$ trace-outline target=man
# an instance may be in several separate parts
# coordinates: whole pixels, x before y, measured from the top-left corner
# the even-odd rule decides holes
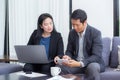
[[[71,73],[73,74],[78,73],[85,73],[87,78],[87,80],[100,80],[100,76],[99,74],[105,70],[104,63],[101,56],[102,56],[102,45],[101,32],[98,30],[94,28],[87,24],[87,16],[86,12],[80,9],[78,9],[74,11],[71,16],[71,23],[72,21],[73,28],[70,32],[69,35],[67,48],[66,53],[63,57],[63,59],[67,59],[68,61],[63,62],[62,65],[58,65],[60,68],[61,66],[62,73],[66,74]]]

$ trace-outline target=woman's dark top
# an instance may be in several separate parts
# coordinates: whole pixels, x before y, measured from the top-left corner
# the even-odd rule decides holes
[[[49,44],[49,48],[48,55],[49,53],[48,58],[50,60],[55,60],[53,59],[57,56],[62,57],[64,54],[63,40],[61,34],[57,32],[52,32],[50,38]],[[50,73],[50,68],[51,66],[55,66],[55,64],[56,63],[52,62],[48,64],[27,64],[29,63],[25,64],[24,69],[26,71],[25,69],[28,68],[35,72],[46,73],[50,74],[48,73]],[[29,40],[28,45],[40,45],[40,43],[42,38],[42,34],[38,34],[40,35],[38,37],[37,34],[38,36],[37,31],[36,29],[32,34]]]

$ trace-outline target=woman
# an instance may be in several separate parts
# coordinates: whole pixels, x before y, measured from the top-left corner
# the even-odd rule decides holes
[[[63,56],[64,54],[63,41],[60,33],[58,33],[55,29],[54,23],[53,19],[51,15],[47,13],[43,13],[45,14],[41,14],[38,19],[37,26],[37,30],[34,30],[34,31],[31,36],[29,40],[28,45],[43,45],[45,46],[47,55],[49,60],[54,60],[54,62],[53,62],[46,64],[28,64],[30,63],[25,64],[24,69],[24,71],[28,71],[32,70],[34,72],[38,72],[48,74],[50,73],[50,68],[51,66],[55,66],[55,63],[57,63],[56,60]]]

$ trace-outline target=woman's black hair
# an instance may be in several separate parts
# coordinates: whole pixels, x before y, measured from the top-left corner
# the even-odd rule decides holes
[[[48,18],[52,19],[53,25],[53,29],[52,33],[57,32],[55,28],[54,22],[52,16],[51,15],[47,13],[44,13],[40,15],[38,19],[37,26],[37,37],[41,36],[43,32],[43,30],[40,25],[42,25],[44,20],[47,18]],[[41,35],[40,36],[40,34],[41,34]]]

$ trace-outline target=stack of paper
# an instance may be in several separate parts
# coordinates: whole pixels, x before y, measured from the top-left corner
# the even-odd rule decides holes
[[[47,79],[48,80],[74,80],[75,78],[76,77],[70,78],[65,78],[59,75],[57,76],[55,76],[51,78]]]
[[[33,78],[33,77],[37,77],[48,76],[45,74],[32,72],[32,74],[27,74],[24,72],[18,72],[15,74],[20,75]]]

